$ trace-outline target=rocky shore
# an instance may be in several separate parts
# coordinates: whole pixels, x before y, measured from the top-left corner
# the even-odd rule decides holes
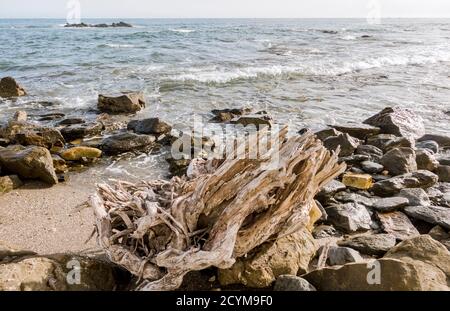
[[[329,151],[339,150],[339,162],[347,164],[345,172],[336,179],[324,186],[314,199],[319,211],[309,227],[270,243],[265,243],[249,256],[240,258],[230,269],[209,269],[188,274],[181,289],[193,289],[268,288],[278,290],[308,291],[315,290],[450,290],[450,135],[435,135],[425,132],[423,121],[414,111],[399,107],[387,107],[372,117],[359,123],[333,124],[315,134]],[[50,186],[65,182],[81,168],[89,168],[102,159],[112,159],[116,156],[130,152],[137,154],[171,147],[172,143],[183,134],[190,135],[192,141],[200,139],[191,133],[179,133],[167,122],[157,118],[135,119],[134,115],[147,105],[141,92],[126,92],[117,94],[99,94],[97,107],[98,115],[95,121],[89,121],[79,116],[67,116],[63,114],[44,114],[36,120],[30,120],[26,111],[19,111],[0,127],[0,195],[27,185],[32,180],[38,180]],[[106,290],[133,288],[133,276],[103,259],[76,255],[44,256],[6,246],[9,242],[0,239],[0,261],[0,290],[30,289],[43,290],[99,289]],[[265,111],[256,112],[249,109],[237,108],[211,111],[212,122],[272,127],[277,122]],[[63,277],[67,271],[66,264],[74,256],[82,262],[86,281],[77,287],[68,287]],[[0,97],[7,98],[26,96],[26,91],[11,78],[3,78],[0,82]],[[181,176],[192,171],[196,161],[187,156],[182,159],[168,158],[171,174]],[[202,150],[191,150],[193,155],[211,150],[212,140],[202,137],[200,144]],[[368,282],[368,275],[373,267],[380,267],[381,282]],[[117,121],[117,115],[127,116],[128,121]]]

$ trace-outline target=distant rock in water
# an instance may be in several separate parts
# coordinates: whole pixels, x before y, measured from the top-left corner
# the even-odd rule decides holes
[[[67,23],[64,27],[69,28],[84,28],[88,27],[105,28],[120,28],[118,27],[130,28],[134,26],[130,24],[122,21],[121,22],[109,24],[101,23],[103,24],[88,24],[84,23],[72,24]]]
[[[0,80],[0,97],[2,97],[6,98],[23,96],[27,95],[26,91],[11,77],[5,77]]]

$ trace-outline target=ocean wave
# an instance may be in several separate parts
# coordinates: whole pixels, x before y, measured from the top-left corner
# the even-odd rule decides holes
[[[450,52],[439,51],[428,55],[401,56],[403,55],[394,56],[378,57],[352,62],[339,62],[335,60],[323,61],[291,66],[281,65],[272,65],[260,67],[247,67],[230,69],[228,68],[203,68],[190,68],[183,73],[170,78],[170,80],[179,81],[191,81],[205,83],[216,83],[221,84],[239,80],[249,80],[264,77],[277,77],[297,75],[332,76],[336,76],[377,68],[392,66],[424,65],[442,62],[450,62]]]
[[[134,48],[135,46],[136,45],[128,44],[102,44],[98,46],[101,48],[107,47],[112,48]]]
[[[356,36],[352,35],[346,35],[346,36],[339,38],[346,41],[351,41],[356,40]]]
[[[180,28],[176,29],[169,29],[170,31],[180,33],[191,33],[196,31],[197,30],[189,29]]]

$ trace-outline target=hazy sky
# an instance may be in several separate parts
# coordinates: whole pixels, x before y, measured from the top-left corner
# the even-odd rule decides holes
[[[367,17],[369,13],[380,12],[381,17],[450,17],[450,0],[445,0],[79,0],[81,7],[81,18],[103,17],[116,18],[137,17],[141,18],[164,17],[291,17]],[[66,18],[68,9],[66,7],[69,0],[0,0],[0,18]]]

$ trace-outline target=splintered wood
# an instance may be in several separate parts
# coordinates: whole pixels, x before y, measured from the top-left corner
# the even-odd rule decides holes
[[[212,266],[223,269],[231,267],[237,258],[244,256],[260,245],[293,233],[307,226],[310,220],[310,212],[314,204],[314,197],[323,186],[345,170],[345,164],[338,165],[336,153],[331,154],[311,132],[298,136],[286,138],[287,129],[278,132],[279,137],[264,154],[259,154],[256,160],[245,156],[253,146],[261,142],[262,135],[251,135],[248,146],[222,160],[192,161],[189,177],[175,178],[169,181],[144,181],[134,184],[118,181],[112,186],[104,184],[98,185],[97,193],[91,197],[90,204],[94,209],[99,242],[112,262],[118,264],[143,280],[138,290],[173,290],[180,286],[186,273],[207,268]]]

